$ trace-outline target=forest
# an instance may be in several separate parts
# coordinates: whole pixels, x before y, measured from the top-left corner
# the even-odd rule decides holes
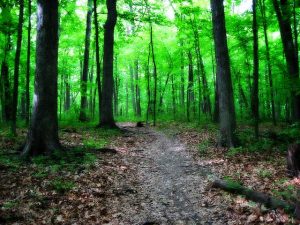
[[[0,217],[0,224],[216,224],[300,224],[300,85],[299,56],[300,0],[48,0],[0,0],[0,7]]]

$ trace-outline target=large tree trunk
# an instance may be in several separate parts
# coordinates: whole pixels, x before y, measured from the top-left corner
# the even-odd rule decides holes
[[[17,114],[18,96],[19,80],[19,76],[20,56],[21,52],[22,36],[23,19],[24,11],[24,0],[20,0],[19,2],[20,6],[19,15],[18,29],[17,44],[15,59],[14,68],[14,81],[13,92],[12,111],[12,118],[11,131],[15,136],[16,134],[16,128]]]
[[[25,93],[26,99],[26,111],[25,109],[26,117],[26,125],[29,125],[30,115],[30,67],[31,57],[30,59],[31,53],[31,0],[28,0],[28,28],[27,33],[28,31],[27,44],[27,56],[26,75],[26,89]]]
[[[219,144],[223,146],[233,147],[236,145],[235,140],[236,142],[234,133],[236,128],[235,111],[233,99],[233,90],[232,86],[229,56],[227,43],[226,32],[225,20],[224,9],[223,1],[219,0],[211,0],[211,1],[213,28],[215,47],[216,60],[217,64],[217,76],[219,99],[220,127],[220,135]]]
[[[88,79],[89,63],[89,55],[90,45],[91,25],[91,20],[93,8],[92,5],[92,0],[88,0],[88,7],[86,25],[85,44],[84,59],[83,70],[81,80],[81,98],[80,111],[79,120],[82,121],[87,121],[88,119],[86,112],[87,106],[87,83]]]
[[[58,59],[58,0],[37,0],[38,7],[37,18],[36,66],[35,85],[34,98],[32,118],[28,136],[22,154],[26,156],[31,155],[46,154],[50,154],[52,151],[61,149],[58,137],[57,99]]]
[[[113,66],[114,44],[114,30],[117,20],[116,0],[106,0],[106,4],[108,12],[107,16],[107,20],[104,26],[104,46],[103,69],[103,89],[101,105],[100,126],[111,127],[116,127],[113,114],[113,92],[114,86],[113,71]]]
[[[293,39],[292,30],[291,28],[289,12],[288,13],[287,7],[289,7],[288,1],[280,1],[280,6],[277,0],[273,0],[273,3],[278,21],[285,55],[289,77],[291,81],[291,101],[292,117],[293,121],[300,121],[300,94],[297,93],[297,86],[299,78],[299,64],[295,45]]]
[[[258,40],[257,16],[256,9],[256,0],[253,0],[252,5],[253,3],[253,8],[252,6],[253,12],[253,59],[253,82],[252,101],[252,112],[254,119],[254,127],[255,135],[256,139],[258,139],[259,133],[259,106],[258,89],[259,69]]]

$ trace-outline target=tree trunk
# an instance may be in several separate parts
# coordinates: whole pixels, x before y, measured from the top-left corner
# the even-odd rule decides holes
[[[92,5],[92,0],[88,0],[88,7],[86,25],[85,44],[83,70],[81,80],[81,94],[80,111],[79,120],[83,122],[88,120],[86,109],[87,109],[87,83],[88,79],[89,63],[90,40],[91,30],[91,20],[93,8]]]
[[[151,44],[149,44],[148,54],[146,70],[148,71],[146,71],[147,77],[147,100],[148,100],[147,104],[147,108],[146,121],[148,125],[150,112],[151,104],[151,91],[150,84],[151,80],[150,73],[150,64],[151,48]]]
[[[266,11],[265,4],[265,0],[260,0],[260,9],[262,17],[263,22],[264,38],[266,49],[266,56],[268,73],[268,77],[270,92],[271,102],[272,120],[274,125],[276,125],[275,104],[274,97],[273,82],[272,67],[270,55],[269,42],[267,32],[267,21],[265,13]]]
[[[113,102],[112,104],[113,96],[114,83],[113,74],[113,66],[114,44],[114,30],[117,20],[116,0],[106,0],[106,4],[108,12],[106,22],[104,26],[104,45],[103,68],[103,89],[101,105],[101,113],[100,126],[108,127],[112,127],[112,128],[116,127],[113,114]]]
[[[118,111],[119,95],[119,82],[118,65],[118,60],[116,59],[118,59],[116,56],[115,61],[115,68],[116,72],[115,72],[114,93],[114,112],[115,116],[118,116]]]
[[[294,37],[294,41],[296,56],[296,60],[298,63],[298,67],[299,69],[299,64],[298,49],[299,51],[298,42],[298,34],[299,36],[297,27],[299,24],[298,20],[297,22],[297,17],[296,10],[297,4],[296,2],[297,0],[293,0],[293,27]],[[299,5],[299,1],[298,0],[298,5]]]
[[[100,111],[101,113],[101,108],[102,90],[100,74],[101,72],[100,61],[100,57],[99,38],[99,26],[98,22],[97,5],[97,0],[93,0],[94,6],[94,20],[95,32],[95,36],[96,60],[96,76],[98,91],[98,98],[99,102],[98,106],[99,114],[99,118],[101,118]]]
[[[278,0],[273,0],[273,3],[278,21],[285,55],[291,86],[291,101],[292,117],[293,121],[300,121],[300,96],[297,92],[297,86],[299,79],[299,63],[297,59],[297,54],[295,46],[293,39],[292,31],[290,21],[290,17],[287,9],[288,5],[288,1],[280,1],[281,5],[279,5]]]
[[[211,117],[211,106],[209,93],[209,88],[207,82],[206,74],[202,56],[200,47],[200,43],[198,31],[196,30],[194,25],[193,25],[194,41],[196,55],[199,81],[199,105],[200,103],[200,93],[201,95],[200,89],[201,91],[200,84],[200,75],[201,73],[203,92],[202,90],[203,98],[203,112],[210,115]],[[193,24],[193,21],[191,19],[192,23]],[[200,112],[199,110],[199,114],[200,116]],[[199,109],[200,111],[200,106]]]
[[[71,90],[69,77],[68,73],[65,78],[65,98],[64,111],[68,111],[70,109],[71,103]]]
[[[154,85],[154,89],[153,106],[153,125],[156,126],[156,114],[157,96],[157,69],[155,56],[153,40],[153,29],[151,21],[150,23],[150,43],[152,54],[153,69]]]
[[[287,162],[287,170],[289,177],[299,177],[300,175],[300,145],[298,144],[292,144],[288,147]]]
[[[129,105],[129,99],[128,86],[128,82],[126,82],[126,110],[125,111],[126,117],[128,117]]]
[[[180,75],[181,81],[180,90],[180,94],[181,106],[183,106],[183,111],[184,109],[184,105],[185,105],[184,103],[185,95],[184,91],[185,93],[184,77],[184,58],[183,49],[182,51],[181,49],[180,55],[180,61],[181,59],[180,69]],[[183,44],[181,40],[180,47],[182,50],[183,46]]]
[[[161,109],[163,104],[163,98],[169,82],[170,74],[171,76],[171,72],[172,71],[168,72],[166,80],[164,86],[162,88],[159,101],[159,107],[158,107],[160,112],[164,111]]]
[[[136,101],[134,85],[134,69],[132,65],[130,65],[130,89],[131,93],[132,105],[132,109],[135,117],[137,115],[136,106]]]
[[[24,11],[24,0],[19,0],[20,7],[19,12],[18,32],[17,41],[17,45],[15,58],[14,69],[14,84],[13,91],[12,110],[12,119],[11,130],[12,134],[16,135],[16,130],[17,114],[18,96],[19,80],[19,76],[20,56],[21,52],[22,36],[23,19]]]
[[[30,115],[30,67],[31,57],[30,59],[31,53],[31,0],[28,0],[28,29],[27,50],[27,56],[26,75],[26,89],[25,93],[26,99],[26,111],[25,109],[26,117],[26,125],[29,125]]]
[[[136,100],[136,113],[138,117],[141,117],[141,109],[140,96],[139,79],[139,62],[137,59],[135,62],[135,84]]]
[[[218,86],[217,77],[215,71],[215,58],[213,52],[213,47],[212,45],[211,51],[211,55],[212,69],[213,75],[215,79],[214,80],[215,94],[214,98],[215,97],[213,117],[213,122],[218,123],[219,121],[219,101],[218,90]]]
[[[93,110],[93,94],[94,92],[93,85],[90,85],[89,96],[89,110],[92,118]],[[93,84],[94,78],[94,63],[91,67],[91,69],[89,75],[89,83],[92,84]],[[92,59],[94,59],[94,54],[92,54]]]
[[[192,56],[190,50],[188,53],[189,64],[188,69],[189,67],[188,74],[188,79],[187,96],[187,121],[190,122],[190,107],[194,100],[193,91],[193,81],[194,77],[193,72],[193,61]]]
[[[22,153],[24,156],[44,154],[50,154],[52,151],[61,149],[58,137],[57,99],[58,59],[58,0],[54,0],[50,1],[46,0],[38,0],[37,25],[36,61],[35,90],[32,117],[31,123],[25,146]]]
[[[256,4],[256,0],[252,0],[253,7],[252,5],[253,17],[253,28],[252,26],[253,32],[253,82],[252,103],[252,112],[254,119],[254,124],[255,138],[258,139],[259,133],[259,104],[258,91],[259,67],[258,43],[258,34],[257,21]]]
[[[174,121],[176,118],[176,103],[175,88],[174,75],[172,72],[171,78],[172,94],[172,100],[173,116]]]
[[[11,121],[12,110],[11,99],[10,83],[9,78],[9,69],[6,57],[4,57],[4,59],[1,65],[1,75],[3,90],[3,96],[2,100],[3,104],[3,117],[5,122]]]
[[[223,1],[217,0],[211,0],[211,1],[213,28],[215,47],[216,60],[217,64],[217,76],[219,99],[220,125],[220,134],[219,145],[224,146],[233,147],[236,145],[235,132],[236,127],[235,112],[233,97],[233,92],[231,78],[230,63],[227,43],[226,32],[225,20],[224,9]]]

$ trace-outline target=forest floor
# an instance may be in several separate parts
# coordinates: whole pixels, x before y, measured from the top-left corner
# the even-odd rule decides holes
[[[35,157],[27,164],[18,158],[14,149],[21,144],[26,134],[25,130],[19,130],[19,138],[15,139],[0,131],[0,224],[142,224],[270,224],[284,224],[295,223],[292,218],[281,210],[270,210],[253,202],[248,201],[242,197],[228,194],[222,191],[211,188],[211,181],[217,177],[233,179],[252,189],[268,193],[284,199],[291,198],[298,190],[299,181],[286,179],[285,154],[279,148],[285,148],[287,144],[277,143],[266,138],[255,144],[248,140],[252,144],[246,147],[227,150],[215,147],[216,139],[216,127],[208,125],[200,127],[192,126],[180,126],[176,123],[163,124],[156,129],[147,127],[137,128],[134,123],[121,123],[121,131],[95,129],[78,127],[67,127],[60,131],[61,142],[71,150],[66,154],[58,153],[51,157]],[[243,127],[243,140],[249,138],[249,128]],[[269,134],[271,127],[265,126],[264,134]],[[117,151],[102,150],[103,146]],[[262,149],[253,152],[253,147]]]

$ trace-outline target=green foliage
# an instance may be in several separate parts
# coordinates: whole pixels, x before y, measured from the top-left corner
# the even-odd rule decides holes
[[[299,193],[300,195],[298,188],[293,185],[290,185],[286,186],[284,190],[272,190],[275,196],[285,199],[283,200],[294,201],[292,202],[298,201],[299,197]]]
[[[272,177],[272,172],[266,169],[261,169],[257,171],[259,172],[258,173],[259,177],[264,178],[268,178]]]
[[[226,152],[226,154],[227,156],[232,157],[245,152],[246,151],[245,148],[244,148],[240,146],[241,147],[231,148]]]
[[[230,177],[224,177],[224,179],[227,183],[230,188],[236,189],[240,189],[242,186],[240,183],[234,180]]]
[[[4,202],[2,206],[2,209],[7,210],[12,209],[18,206],[19,202],[18,200],[10,200],[5,202]]]
[[[208,149],[212,144],[211,141],[207,140],[206,140],[202,142],[201,142],[198,147],[199,154],[202,156],[203,156],[207,155]]]
[[[93,154],[82,148],[73,148],[68,150],[62,151],[54,151],[52,155],[50,156],[39,156],[32,158],[32,162],[38,167],[41,169],[46,168],[51,172],[55,173],[64,170],[62,171],[66,171],[68,170],[73,171],[78,169],[82,169],[82,167],[88,167],[92,166],[95,162],[97,158],[96,155]],[[46,176],[47,175],[42,173],[44,172],[39,172],[42,174],[36,174],[37,176],[41,176],[45,175]]]
[[[2,167],[6,169],[8,169],[14,171],[18,170],[22,165],[24,163],[18,155],[4,154],[0,154],[0,168]]]
[[[53,189],[58,193],[63,194],[73,189],[74,187],[75,189],[75,184],[74,182],[66,181],[60,179],[56,179],[50,182],[52,183],[50,184]]]

